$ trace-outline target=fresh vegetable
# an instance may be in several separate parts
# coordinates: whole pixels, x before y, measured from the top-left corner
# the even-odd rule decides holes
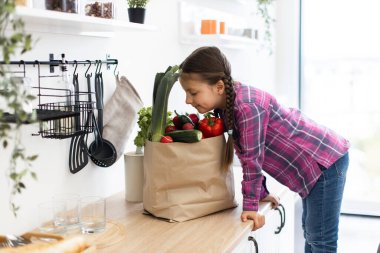
[[[178,126],[175,126],[179,129],[183,129],[183,125],[187,123],[189,123],[193,125],[193,129],[194,128],[194,124],[191,118],[188,116],[184,114],[179,114],[175,111],[174,111],[176,115],[177,118],[175,120],[176,121]],[[174,122],[174,118],[173,121]]]
[[[194,128],[193,124],[189,123],[185,123],[182,127],[183,130],[190,130],[194,129]]]
[[[199,121],[199,116],[197,114],[191,113],[193,114],[189,114],[188,116],[192,121],[194,124],[195,126]]]
[[[137,134],[137,135],[134,140],[134,144],[138,147],[143,147],[145,143],[145,140],[148,139],[148,130],[151,123],[152,113],[152,107],[142,107],[138,112],[138,119],[137,123],[140,129]]]
[[[153,104],[152,102],[153,106],[155,103],[157,92],[159,86],[161,81],[164,76],[171,68],[171,66],[168,66],[168,67],[165,72],[161,73],[163,72],[156,73],[155,79],[154,81],[153,98]]]
[[[172,143],[173,141],[173,140],[171,136],[163,136],[160,141],[162,143]]]
[[[166,135],[172,137],[174,142],[181,142],[190,143],[197,142],[201,141],[202,137],[202,132],[198,130],[177,130],[175,131],[174,131],[166,133]]]
[[[175,126],[171,125],[170,125],[165,128],[165,133],[177,130],[177,128]]]
[[[224,130],[224,123],[222,119],[211,115],[214,115],[211,113],[207,113],[206,115],[205,113],[205,118],[200,121],[198,127],[198,128],[202,133],[205,138],[207,138],[217,136],[223,134]]]
[[[174,67],[169,67],[162,77],[162,73],[157,73],[156,75],[154,88],[153,95],[153,99],[154,103],[152,112],[151,133],[151,141],[156,142],[160,141],[165,132],[166,125],[166,119],[168,102],[169,94],[175,82],[178,80],[179,74],[178,72],[179,68],[178,66],[172,66]]]
[[[137,134],[137,135],[134,140],[134,143],[137,148],[142,148],[145,144],[146,139],[150,139],[148,135],[149,133],[149,128],[151,124],[152,118],[152,108],[151,106],[149,107],[145,107],[141,108],[138,112],[138,118],[137,123],[140,129]],[[171,112],[167,112],[166,123],[167,125],[171,124]]]
[[[181,129],[182,125],[181,127],[181,124],[179,120],[179,116],[177,115],[176,114],[172,120],[174,125],[177,129]]]

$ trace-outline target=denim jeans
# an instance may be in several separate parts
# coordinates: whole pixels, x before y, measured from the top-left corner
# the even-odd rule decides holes
[[[327,169],[321,166],[322,174],[308,196],[302,200],[303,209],[302,220],[302,224],[305,240],[305,253],[336,253],[337,251],[338,231],[341,205],[346,178],[347,169],[349,164],[349,157],[347,153]]]

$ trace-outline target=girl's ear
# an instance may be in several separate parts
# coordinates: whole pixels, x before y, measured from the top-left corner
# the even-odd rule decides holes
[[[215,85],[217,93],[220,95],[221,95],[223,94],[225,90],[225,86],[223,81],[221,80],[219,80]]]

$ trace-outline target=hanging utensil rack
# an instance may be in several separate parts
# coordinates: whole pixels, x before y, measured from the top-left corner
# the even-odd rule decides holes
[[[114,70],[115,76],[118,63],[118,59],[110,59],[108,55],[106,60],[77,60],[67,61],[63,53],[60,60],[54,59],[54,54],[49,54],[49,61],[29,61],[19,60],[21,61],[0,62],[3,65],[15,65],[8,74],[21,76],[25,78],[28,70],[27,66],[31,66],[37,70],[37,85],[30,86],[35,91],[38,101],[37,108],[34,108],[40,125],[38,133],[32,135],[44,138],[61,139],[69,138],[80,134],[93,132],[92,114],[95,107],[95,102],[90,98],[95,94],[94,89],[85,91],[73,92],[65,87],[51,87],[42,84],[42,80],[48,78],[62,78],[65,70],[66,72],[70,66],[74,69],[72,76],[78,77],[77,69],[78,65],[82,65],[86,67],[85,77],[93,74],[89,72],[92,65],[95,69],[95,73],[100,73],[103,63],[109,70],[111,65],[115,65]],[[0,120],[10,123],[16,122],[16,114],[4,113],[3,118]],[[41,68],[48,66],[50,74],[42,74]],[[60,68],[61,74],[54,74],[56,66]],[[22,123],[28,124],[32,122],[30,119]],[[66,101],[74,101],[75,96],[75,103],[69,103]],[[69,80],[71,85],[73,80]]]

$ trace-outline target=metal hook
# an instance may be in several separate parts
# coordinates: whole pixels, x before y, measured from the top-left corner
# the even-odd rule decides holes
[[[118,66],[118,62],[116,59],[116,65],[114,69],[114,75],[117,76],[119,75],[119,70],[116,75],[116,70]]]
[[[74,62],[75,66],[73,76],[77,75],[76,74],[76,72],[78,65],[78,63],[75,59]]]
[[[25,79],[26,76],[26,65],[24,60],[20,60],[19,66],[19,68],[22,63],[23,65],[23,73]]]
[[[88,72],[91,66],[91,61],[90,60],[86,60],[89,64],[89,66],[86,71],[85,73],[85,77],[87,77]],[[91,78],[92,74],[92,72],[90,75]]]
[[[95,60],[96,67],[95,72],[95,74],[98,74],[99,62],[98,60]]]
[[[98,74],[101,73],[102,63],[102,61],[100,60],[98,60],[99,65]]]

